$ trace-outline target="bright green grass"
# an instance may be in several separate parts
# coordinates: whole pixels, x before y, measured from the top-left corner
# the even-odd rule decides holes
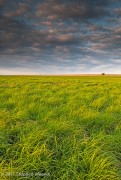
[[[0,76],[0,136],[1,140],[0,149],[1,159],[0,157],[1,180],[8,179],[12,180],[25,179],[74,180],[117,180],[121,179],[121,77],[116,76],[80,77],[58,77],[36,76]],[[41,177],[35,173],[50,173],[50,175]],[[30,176],[22,176],[22,173],[29,173]],[[11,176],[7,174],[11,172]]]

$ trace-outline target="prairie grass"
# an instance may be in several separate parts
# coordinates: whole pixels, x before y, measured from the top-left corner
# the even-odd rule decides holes
[[[115,76],[68,77],[28,76],[0,76],[0,156],[0,164],[1,178],[2,180],[35,179],[44,179],[53,180],[57,179],[62,180],[121,180],[121,76]]]

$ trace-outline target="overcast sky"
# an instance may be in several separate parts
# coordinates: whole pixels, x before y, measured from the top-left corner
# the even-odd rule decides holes
[[[0,0],[0,74],[72,74],[79,73],[77,74],[86,73],[121,73],[121,0]]]

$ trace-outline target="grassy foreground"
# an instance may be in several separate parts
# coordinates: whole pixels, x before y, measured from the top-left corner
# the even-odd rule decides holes
[[[2,180],[11,179],[9,180],[28,179],[42,179],[53,180],[57,179],[62,180],[117,180],[121,179],[121,77],[115,76],[74,77],[57,77],[35,76],[0,76],[0,156],[0,169],[1,173],[0,175]]]

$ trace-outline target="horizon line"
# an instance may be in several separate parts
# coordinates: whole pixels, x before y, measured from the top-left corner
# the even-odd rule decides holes
[[[115,75],[116,76],[121,76],[121,74],[115,73],[85,73],[81,74],[0,74],[0,76],[97,76],[95,75],[100,76],[109,76],[107,75],[111,76]]]

